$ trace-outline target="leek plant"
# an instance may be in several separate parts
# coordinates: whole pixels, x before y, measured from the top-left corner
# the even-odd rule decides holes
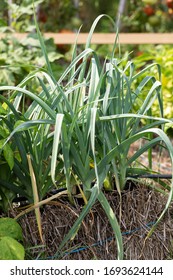
[[[36,22],[36,26],[41,46],[47,65],[47,69],[37,69],[26,77],[18,86],[1,86],[0,90],[7,93],[7,97],[0,95],[1,109],[0,122],[9,133],[1,148],[2,152],[7,143],[13,150],[13,165],[10,169],[14,179],[7,183],[0,179],[0,183],[3,188],[25,196],[36,208],[48,201],[44,199],[47,193],[53,188],[65,187],[70,201],[74,204],[74,187],[78,188],[84,200],[84,206],[79,217],[63,241],[55,257],[58,258],[61,250],[66,243],[75,236],[84,218],[89,212],[94,204],[98,200],[106,213],[113,229],[117,243],[117,259],[123,259],[123,248],[120,227],[121,219],[117,219],[106,198],[103,187],[114,188],[110,181],[113,180],[120,196],[128,179],[132,176],[146,171],[146,169],[132,167],[138,157],[146,151],[151,150],[153,146],[162,142],[168,150],[173,162],[173,149],[170,141],[162,129],[164,124],[173,121],[163,118],[163,106],[161,88],[161,83],[152,74],[152,69],[157,68],[160,77],[161,71],[159,65],[153,64],[136,73],[135,66],[131,60],[124,66],[120,58],[115,58],[114,53],[118,35],[115,40],[115,45],[109,59],[107,58],[102,64],[97,54],[91,47],[91,38],[97,24],[103,15],[101,15],[94,22],[91,28],[85,48],[81,53],[77,54],[77,48],[75,44],[71,62],[58,81],[54,76],[48,58],[44,43]],[[146,138],[145,143],[130,159],[128,155],[131,144],[138,140]],[[37,203],[34,199],[30,173],[27,159],[28,155],[36,183],[37,189]],[[27,85],[36,78],[40,86],[40,93],[36,94],[30,90],[27,90]],[[160,109],[160,117],[151,117],[152,105],[157,99]],[[159,218],[158,223],[171,202],[173,187],[172,182],[168,189],[168,201]],[[135,104],[141,102],[142,91],[148,91],[140,109],[136,110]],[[24,105],[25,95],[31,99],[31,104],[27,109]],[[143,76],[150,68],[151,76]],[[151,135],[158,135],[152,139]],[[34,210],[32,205],[29,210]]]

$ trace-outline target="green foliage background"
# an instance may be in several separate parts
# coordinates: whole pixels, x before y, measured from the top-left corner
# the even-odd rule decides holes
[[[148,46],[143,47],[145,46],[140,47],[140,51],[139,56],[134,57],[134,63],[140,67],[144,67],[149,63],[154,62],[158,63],[161,67],[162,71],[162,75],[161,79],[162,83],[162,89],[163,99],[164,113],[165,117],[169,118],[173,118],[173,49],[171,45],[159,45],[155,47],[154,46],[146,45]],[[156,104],[154,105],[153,106],[153,112],[156,116],[157,115],[158,109],[158,105]]]

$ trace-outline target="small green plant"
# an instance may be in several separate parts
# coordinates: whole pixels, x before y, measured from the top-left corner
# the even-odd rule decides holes
[[[23,246],[17,241],[21,241],[23,240],[22,231],[21,227],[19,225],[14,219],[10,218],[0,218],[0,260],[23,260],[25,255],[25,251]]]

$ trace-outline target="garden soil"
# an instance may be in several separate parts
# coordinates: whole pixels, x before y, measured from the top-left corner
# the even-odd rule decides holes
[[[24,236],[24,244],[26,248],[26,257],[30,259],[61,259],[84,260],[98,259],[101,260],[112,260],[117,259],[117,249],[114,235],[108,220],[99,202],[94,205],[92,209],[83,222],[74,239],[68,242],[67,246],[63,248],[61,254],[58,253],[58,247],[63,239],[70,229],[82,210],[81,201],[77,198],[75,206],[71,206],[67,201],[66,197],[62,197],[60,200],[54,201],[42,208],[42,224],[44,244],[41,243],[39,236],[36,222],[34,212],[28,214],[22,217],[19,221],[22,227]],[[142,184],[135,186],[133,182],[129,182],[129,189],[122,192],[122,201],[120,202],[119,196],[116,191],[105,194],[118,220],[120,221],[120,211],[121,213],[121,230],[123,235],[124,253],[124,258],[128,260],[159,260],[172,259],[173,255],[173,204],[169,209],[162,220],[157,227],[152,236],[147,239],[146,238],[151,226],[157,219],[164,208],[166,201],[166,197],[159,193],[154,191]],[[16,211],[12,213],[16,216]]]

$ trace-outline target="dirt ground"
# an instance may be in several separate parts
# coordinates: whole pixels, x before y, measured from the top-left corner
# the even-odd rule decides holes
[[[160,154],[160,151],[157,146],[157,148],[153,149],[152,152],[152,167],[153,171],[158,172],[162,174],[171,174],[172,170],[171,169],[171,162],[169,154],[167,150],[163,148]],[[139,165],[142,164],[147,167],[149,167],[148,158],[148,152],[144,152],[138,159]],[[129,156],[132,156],[139,148],[142,144],[142,143],[138,141],[131,145],[131,147],[129,152]]]

